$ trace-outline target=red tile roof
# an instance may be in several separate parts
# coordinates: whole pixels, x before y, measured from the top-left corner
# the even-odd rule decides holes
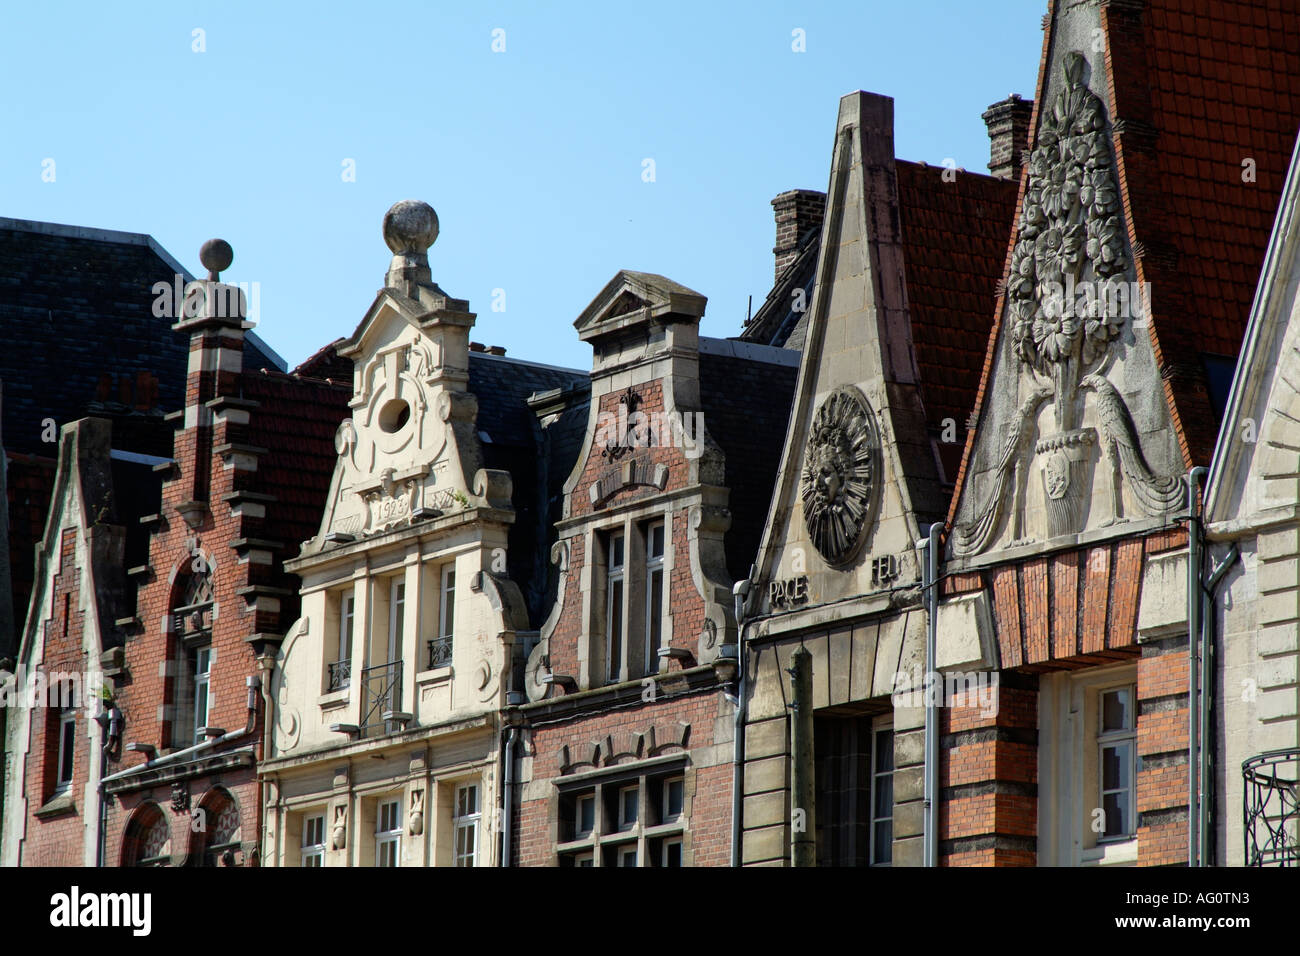
[[[909,313],[927,420],[932,431],[943,432],[947,420],[953,420],[957,437],[965,434],[965,422],[974,406],[996,301],[995,288],[1003,270],[1016,199],[1016,183],[961,171],[950,181],[943,181],[944,168],[896,160]],[[962,445],[958,442],[941,447],[947,481],[952,481],[958,470]]]

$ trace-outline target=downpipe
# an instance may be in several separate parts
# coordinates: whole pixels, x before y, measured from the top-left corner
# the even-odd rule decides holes
[[[934,694],[926,694],[924,753],[923,854],[925,867],[938,867],[938,713]],[[937,621],[939,602],[938,578],[940,537],[944,528],[943,522],[936,522],[930,526],[928,537],[917,543],[927,550],[923,567],[923,587],[927,610],[927,624],[925,654],[925,681],[932,681],[937,659]]]
[[[1214,659],[1214,623],[1215,593],[1223,578],[1239,557],[1240,549],[1235,542],[1209,575],[1202,592],[1201,639],[1201,696],[1199,717],[1201,745],[1198,779],[1200,783],[1198,830],[1200,853],[1199,866],[1210,866],[1213,849],[1210,842],[1211,794],[1207,792],[1206,782],[1212,779],[1212,751],[1210,722],[1214,703],[1213,663]]]
[[[1188,571],[1187,594],[1188,646],[1188,777],[1188,825],[1187,866],[1198,867],[1200,858],[1200,803],[1199,756],[1200,710],[1198,648],[1201,630],[1202,586],[1201,518],[1199,510],[1199,483],[1209,471],[1204,467],[1199,466],[1191,468],[1186,476],[1188,503]]]
[[[515,724],[509,727],[504,753],[503,784],[502,832],[501,843],[500,866],[507,869],[511,866],[512,844],[512,824],[513,792],[516,784],[515,777],[515,757],[519,731]]]
[[[253,733],[256,727],[257,702],[262,681],[259,676],[250,676],[245,679],[248,690],[247,703],[247,719],[245,727],[239,730],[229,732],[221,736],[152,760],[147,760],[145,764],[121,771],[102,779],[103,784],[149,769],[171,763],[196,753],[203,752]]]
[[[750,581],[746,579],[736,582],[733,586],[734,610],[737,627],[738,680],[736,697],[734,701],[733,756],[731,866],[736,868],[741,867],[743,826],[743,765],[747,708],[746,694],[747,656],[744,643],[744,604],[750,589]]]

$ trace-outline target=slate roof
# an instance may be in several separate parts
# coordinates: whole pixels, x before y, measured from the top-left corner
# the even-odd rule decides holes
[[[540,626],[554,589],[554,569],[549,560],[549,549],[556,539],[554,524],[561,516],[563,485],[573,468],[585,434],[591,380],[587,372],[542,365],[482,352],[469,352],[469,387],[478,400],[478,424],[485,467],[508,470],[512,475],[516,520],[509,532],[508,573],[523,591],[533,626]],[[564,394],[567,408],[558,422],[543,430],[537,416],[528,403],[530,396],[554,391]]]
[[[700,372],[700,395],[707,432],[721,447],[725,455],[725,482],[730,491],[729,506],[733,519],[724,539],[727,568],[733,580],[746,580],[758,553],[772,497],[799,370],[797,363],[781,365],[710,352],[710,340],[701,337]]]
[[[42,540],[56,473],[57,461],[51,457],[9,452],[6,456],[6,489],[8,498],[10,582],[15,629],[14,642],[25,622],[33,584],[36,544]],[[0,657],[5,652],[6,636],[0,634]],[[49,445],[55,451],[58,445]]]
[[[127,399],[118,412],[141,403],[156,411],[177,409],[183,404],[190,336],[171,330],[172,318],[153,315],[156,282],[172,285],[178,272],[186,283],[194,278],[149,236],[0,217],[0,379],[4,387],[3,432],[6,448],[33,454],[52,453],[54,445],[41,442],[42,420],[52,417],[59,426],[87,415],[96,401]],[[283,362],[256,337],[244,360],[247,366],[283,367]],[[138,387],[141,373],[157,378],[156,390]]]

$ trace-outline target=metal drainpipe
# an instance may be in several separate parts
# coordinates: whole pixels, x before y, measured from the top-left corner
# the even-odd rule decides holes
[[[514,772],[515,753],[518,739],[518,728],[513,724],[509,729],[504,755],[502,832],[500,866],[508,869],[511,865],[512,809],[513,789],[515,785]]]
[[[926,701],[923,780],[924,790],[923,854],[925,867],[938,867],[938,719],[934,694],[926,692]],[[924,689],[935,672],[937,653],[937,639],[939,540],[944,527],[943,522],[930,525],[928,537],[920,542],[927,549],[923,566],[923,587],[927,608],[927,625],[925,655],[925,671],[922,684]]]
[[[741,866],[743,829],[743,767],[745,732],[745,720],[747,712],[746,691],[747,660],[744,642],[744,603],[750,588],[750,581],[746,579],[735,583],[733,587],[734,608],[737,627],[738,684],[733,733],[732,835],[731,866],[735,868]]]
[[[1199,866],[1208,866],[1209,846],[1209,800],[1204,782],[1210,779],[1210,763],[1213,749],[1210,740],[1209,718],[1213,699],[1212,665],[1214,650],[1213,632],[1214,596],[1219,583],[1239,557],[1240,552],[1236,543],[1215,567],[1206,582],[1202,593],[1203,609],[1201,616],[1201,698],[1199,718],[1201,747],[1198,777],[1200,784],[1198,830],[1200,853]]]
[[[1202,604],[1202,563],[1198,485],[1207,472],[1205,467],[1198,466],[1189,470],[1186,478],[1188,495],[1188,578],[1187,591],[1188,613],[1188,673],[1189,679],[1188,702],[1189,735],[1188,750],[1188,867],[1198,867],[1200,858],[1199,833],[1200,808],[1199,803],[1199,746],[1200,716],[1198,653]]]

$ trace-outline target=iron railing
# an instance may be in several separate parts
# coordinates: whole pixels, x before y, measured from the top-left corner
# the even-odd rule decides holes
[[[351,659],[329,663],[329,685],[328,690],[331,692],[344,689],[350,686]]]
[[[366,668],[360,672],[364,694],[362,703],[363,707],[360,729],[362,737],[390,732],[394,729],[392,721],[386,721],[383,715],[388,712],[397,712],[401,699],[401,683],[402,661],[394,661]]]
[[[452,663],[453,641],[452,636],[446,636],[427,640],[428,654],[428,669],[447,667]]]
[[[1300,805],[1297,800],[1297,783],[1300,778],[1300,747],[1262,753],[1243,762],[1242,771],[1244,780],[1243,809],[1245,856],[1246,866],[1300,867]]]

